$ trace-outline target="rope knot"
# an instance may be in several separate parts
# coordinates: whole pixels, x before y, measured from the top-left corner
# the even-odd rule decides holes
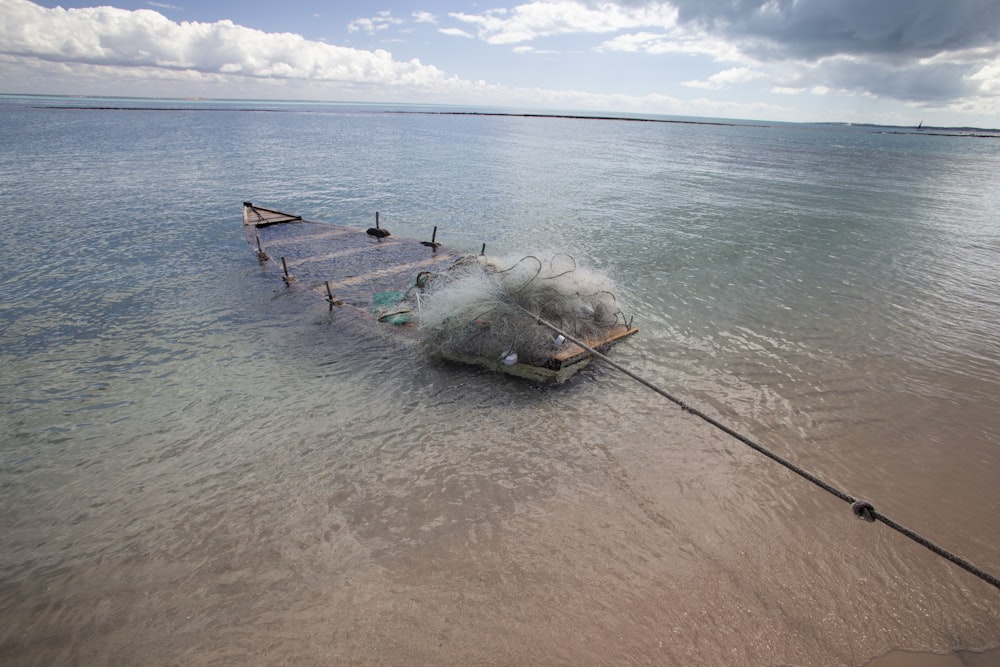
[[[851,508],[853,513],[857,518],[862,519],[868,522],[875,522],[875,509],[871,502],[862,500],[858,500],[852,503]]]

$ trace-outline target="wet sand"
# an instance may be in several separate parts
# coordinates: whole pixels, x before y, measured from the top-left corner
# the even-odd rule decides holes
[[[899,537],[857,520],[833,498],[813,490],[689,416],[615,400],[601,418],[614,420],[616,437],[561,438],[577,415],[574,391],[555,394],[546,425],[537,424],[538,400],[511,384],[506,399],[481,399],[474,433],[451,417],[462,389],[437,387],[445,396],[412,432],[382,420],[390,410],[410,411],[420,405],[392,392],[369,419],[335,425],[318,417],[330,405],[294,399],[310,424],[250,419],[236,428],[258,440],[217,442],[206,437],[154,465],[189,472],[184,476],[134,476],[138,451],[111,462],[90,461],[86,490],[71,482],[36,496],[33,521],[12,521],[23,558],[10,560],[0,597],[0,662],[11,665],[468,664],[919,665],[900,646],[985,646],[996,639],[998,593]],[[927,665],[990,664],[993,654],[920,655]],[[600,373],[576,392],[629,392],[614,376]],[[666,421],[660,448],[646,446],[658,433],[657,417]],[[475,393],[496,381],[488,375],[474,374]],[[361,406],[339,393],[341,415]],[[66,500],[73,497],[87,508],[66,514]],[[381,444],[366,458],[356,454],[374,441]],[[531,433],[519,427],[521,418],[537,426]],[[92,483],[106,475],[110,483],[100,490]]]

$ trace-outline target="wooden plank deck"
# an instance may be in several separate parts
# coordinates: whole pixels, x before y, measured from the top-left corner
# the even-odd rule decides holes
[[[282,257],[291,276],[300,284],[326,297],[326,282],[330,285],[336,300],[367,310],[375,293],[395,290],[404,291],[412,284],[420,271],[438,272],[447,269],[460,255],[442,248],[429,247],[416,240],[391,236],[379,238],[370,235],[363,229],[341,225],[306,221],[297,216],[289,216],[279,224],[274,221],[276,212],[262,209],[273,215],[265,216],[269,221],[263,226],[256,222],[255,206],[245,204],[244,221],[248,242],[256,248],[256,238],[276,270],[283,272]]]

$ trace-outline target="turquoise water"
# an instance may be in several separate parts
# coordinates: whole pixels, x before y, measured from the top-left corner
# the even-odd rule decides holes
[[[429,363],[413,346],[340,319],[304,289],[290,290],[262,271],[244,241],[240,215],[244,199],[323,221],[370,226],[376,210],[393,234],[423,238],[437,225],[439,242],[473,252],[563,251],[612,274],[641,334],[613,350],[615,360],[993,573],[1000,571],[1000,418],[1000,139],[885,132],[886,128],[795,125],[719,125],[428,113],[424,107],[6,97],[1,101],[0,204],[4,214],[0,261],[0,613],[0,659],[9,664],[273,662],[470,663],[861,664],[892,650],[940,652],[994,648],[1000,641],[1000,593],[883,527],[856,521],[843,503],[787,473],[606,366],[594,366],[560,388],[540,388],[475,370]]]

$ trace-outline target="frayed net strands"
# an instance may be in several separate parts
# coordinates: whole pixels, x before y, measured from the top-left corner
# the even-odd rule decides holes
[[[433,356],[456,354],[502,360],[506,363],[544,363],[563,342],[533,316],[547,320],[580,340],[596,339],[614,325],[625,323],[617,302],[613,281],[605,274],[583,267],[568,253],[497,258],[481,256],[462,259],[448,272],[434,276],[418,299],[419,321],[427,351]]]

